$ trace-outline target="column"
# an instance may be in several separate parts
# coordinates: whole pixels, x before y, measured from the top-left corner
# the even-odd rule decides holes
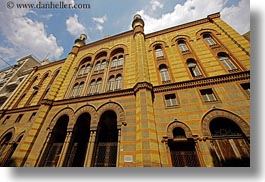
[[[92,160],[93,156],[93,153],[95,144],[96,134],[96,130],[91,130],[90,135],[89,143],[88,147],[85,161],[85,165],[83,166],[88,167],[92,166],[91,165]]]
[[[63,145],[61,153],[59,160],[57,164],[57,167],[63,167],[65,159],[65,157],[67,153],[67,151],[69,147],[70,142],[71,142],[72,134],[72,132],[73,134],[72,129],[68,131],[67,132],[67,133],[64,144]]]

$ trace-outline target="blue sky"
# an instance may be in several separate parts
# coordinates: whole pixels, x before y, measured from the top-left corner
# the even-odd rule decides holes
[[[0,31],[0,69],[13,65],[18,59],[31,54],[39,60],[47,58],[51,61],[58,60],[66,57],[71,49],[74,41],[82,33],[86,33],[88,37],[87,43],[93,42],[101,39],[109,35],[115,35],[130,30],[133,16],[137,13],[141,14],[145,22],[145,33],[149,33],[195,20],[203,18],[210,14],[217,12],[221,12],[221,18],[229,24],[241,34],[250,30],[250,0],[125,0],[64,0],[65,3],[77,4],[82,3],[90,4],[90,9],[39,9],[35,8],[31,9],[27,8],[23,9],[16,8],[17,3],[38,3],[38,0],[11,0],[16,5],[11,9],[7,9],[7,4],[10,0],[1,0],[0,5],[0,20],[1,24]],[[50,2],[50,0],[41,0],[42,3]],[[60,0],[53,0],[54,4],[60,2]]]

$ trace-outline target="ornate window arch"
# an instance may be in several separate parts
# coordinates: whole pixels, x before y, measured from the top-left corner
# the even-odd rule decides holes
[[[249,127],[247,123],[241,118],[235,114],[224,110],[218,109],[214,109],[205,114],[202,121],[202,126],[204,138],[209,138],[211,142],[210,148],[213,159],[216,166],[221,166],[226,167],[224,166],[235,167],[250,167],[250,155],[249,136],[250,138],[249,131]]]
[[[171,160],[173,168],[174,167],[198,167],[200,166],[200,162],[198,157],[198,153],[196,150],[195,142],[192,135],[191,131],[186,124],[176,120],[175,120],[171,123],[170,123],[167,129],[167,136],[164,137],[162,141],[165,141],[170,151]]]

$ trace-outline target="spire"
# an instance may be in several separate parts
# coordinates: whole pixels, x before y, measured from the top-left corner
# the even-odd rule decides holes
[[[134,34],[140,33],[144,34],[144,22],[140,15],[138,14],[136,14],[133,19],[132,25],[133,31],[134,29]]]

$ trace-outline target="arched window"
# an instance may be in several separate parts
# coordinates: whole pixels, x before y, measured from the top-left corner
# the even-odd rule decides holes
[[[117,57],[114,57],[112,60],[111,68],[117,67],[118,63],[118,61]]]
[[[237,68],[230,59],[228,55],[226,53],[222,52],[221,52],[217,54],[218,58],[228,71],[238,70],[237,69]]]
[[[98,61],[95,66],[95,71],[99,71],[101,67],[101,63]]]
[[[202,74],[195,60],[191,58],[187,60],[187,65],[189,69],[192,76],[194,77],[198,77],[202,76]]]
[[[122,77],[119,73],[119,75],[117,75],[116,80],[116,88],[114,89],[119,90],[122,88]]]
[[[113,91],[115,87],[115,77],[113,76],[112,75],[109,79],[107,89],[109,91]]]
[[[34,100],[36,97],[38,93],[38,91],[34,91],[34,92],[29,99],[25,105],[26,106],[27,105],[31,105]]]
[[[155,50],[156,58],[164,57],[163,52],[161,45],[157,45],[156,47],[155,45]]]
[[[72,95],[70,96],[74,97],[78,94],[77,93],[79,85],[80,84],[76,83],[75,84],[72,91]]]
[[[101,92],[102,83],[102,79],[100,78],[99,78],[96,83],[96,91],[94,92],[99,93]]]
[[[100,70],[104,70],[106,68],[107,62],[108,61],[104,60],[101,62],[101,66]]]
[[[198,167],[201,165],[200,164],[195,147],[195,143],[193,139],[189,138],[188,140],[187,138],[184,129],[180,127],[175,127],[172,132],[173,132],[173,136],[174,138],[168,141],[168,145],[170,149],[171,159],[173,168],[174,167]]]
[[[84,82],[81,82],[78,87],[78,89],[76,95],[77,96],[81,96],[82,94],[82,93],[84,86]]]
[[[211,121],[209,127],[213,140],[212,145],[213,143],[213,149],[212,153],[217,155],[214,156],[215,160],[217,166],[230,167],[249,167],[250,165],[250,151],[249,142],[239,126],[236,123],[229,119],[221,117],[217,118],[216,118]]]
[[[82,65],[79,71],[79,75],[83,75],[85,72],[86,66],[84,65]]]
[[[160,74],[162,82],[166,82],[170,81],[170,77],[168,71],[167,66],[163,64],[164,65],[160,65],[159,70],[160,68]]]
[[[119,55],[118,62],[117,66],[122,66],[124,63],[124,56],[122,54],[120,57]]]
[[[39,87],[42,86],[42,85],[49,75],[49,73],[46,73],[43,77],[41,81],[40,81],[38,85]]]
[[[203,38],[208,45],[211,46],[216,45],[216,43],[210,34],[206,33],[208,34],[203,34]]]
[[[89,64],[87,64],[85,69],[84,74],[90,73],[89,72],[91,69],[91,65]]]
[[[86,113],[82,113],[78,118],[74,127],[73,133],[66,157],[65,158],[64,165],[62,166],[73,167],[83,167],[84,165],[87,150],[90,134],[90,126],[91,118],[90,114]]]
[[[69,117],[66,115],[64,115],[60,117],[56,123],[50,135],[50,139],[47,144],[45,151],[43,155],[43,159],[40,165],[40,166],[51,167],[56,167],[58,164],[59,159],[61,155],[61,153],[65,140],[67,132],[67,128],[69,120]]]
[[[117,116],[115,112],[111,111],[105,111],[100,118],[100,119],[97,130],[97,138],[95,144],[95,148],[93,156],[92,166],[97,167],[116,167],[117,154],[118,138],[117,120]]]
[[[96,81],[97,80],[93,79],[90,84],[88,92],[88,95],[93,94],[95,93],[96,89]]]
[[[10,131],[9,133],[8,133],[1,139],[0,144],[0,166],[6,166],[7,162],[8,161],[10,156],[9,153],[9,144],[13,135]]]
[[[181,52],[185,52],[189,51],[189,50],[184,40],[180,40],[176,43],[178,43],[178,46],[181,51]]]

